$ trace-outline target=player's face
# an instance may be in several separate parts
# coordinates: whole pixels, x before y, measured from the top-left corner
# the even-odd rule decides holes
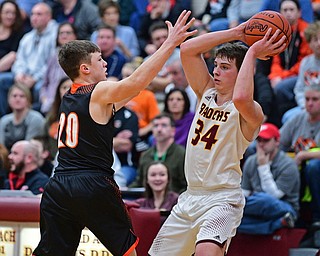
[[[147,178],[147,182],[151,188],[153,190],[151,191],[158,192],[165,191],[168,184],[168,171],[166,167],[162,164],[157,164],[149,167],[148,172]]]
[[[12,146],[11,151],[8,157],[10,164],[10,171],[14,172],[16,174],[22,173],[21,172],[24,167],[24,161],[25,155],[23,151],[23,146],[18,143],[17,145],[17,143]]]
[[[318,91],[313,90],[309,90],[305,92],[305,106],[306,110],[312,117],[316,117],[320,115],[320,92]]]
[[[219,91],[224,90],[228,90],[233,89],[233,88],[235,84],[238,73],[238,71],[236,65],[235,60],[229,60],[229,59],[225,57],[221,58],[222,57],[217,57],[214,62],[214,69],[213,71],[215,86]]]
[[[182,92],[176,91],[172,93],[171,93],[169,97],[168,98],[168,103],[167,101],[169,111],[173,114],[182,114],[184,110],[185,102],[183,97],[181,93]]]
[[[91,61],[90,69],[91,73],[91,77],[92,77],[94,81],[98,82],[101,81],[106,80],[107,72],[107,63],[103,60],[100,52],[96,52],[92,54]]]

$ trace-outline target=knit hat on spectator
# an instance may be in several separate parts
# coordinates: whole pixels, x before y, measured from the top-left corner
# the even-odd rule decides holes
[[[274,125],[270,123],[265,123],[263,124],[262,125],[260,131],[258,135],[258,137],[262,138],[263,139],[270,139],[274,138],[279,139],[280,137],[280,133],[278,128]]]

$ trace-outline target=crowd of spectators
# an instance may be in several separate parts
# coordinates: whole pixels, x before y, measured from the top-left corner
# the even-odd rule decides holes
[[[58,64],[57,54],[62,45],[72,40],[91,40],[100,47],[103,59],[107,62],[107,78],[117,80],[124,79],[159,48],[168,35],[166,20],[174,23],[183,9],[191,9],[196,19],[194,26],[200,34],[229,28],[247,20],[256,12],[267,9],[281,12],[290,22],[293,32],[292,40],[285,51],[267,61],[258,60],[254,79],[255,87],[254,98],[261,105],[265,115],[265,123],[278,129],[270,138],[262,134],[252,143],[243,159],[243,188],[247,193],[247,200],[256,203],[252,208],[256,215],[260,199],[272,208],[284,204],[283,211],[272,219],[273,210],[264,222],[256,223],[252,216],[246,215],[239,230],[245,232],[271,232],[283,226],[292,227],[297,225],[300,211],[299,206],[308,190],[312,216],[307,225],[320,225],[320,154],[317,150],[320,146],[320,56],[320,2],[316,0],[256,0],[252,1],[232,0],[74,0],[0,0],[0,188],[27,189],[21,182],[27,179],[23,176],[13,183],[14,171],[19,167],[13,158],[12,147],[20,154],[30,155],[31,169],[44,172],[47,178],[51,176],[57,149],[56,142],[59,122],[58,111],[62,96],[72,83]],[[188,131],[196,109],[197,97],[189,85],[181,64],[178,47],[149,86],[134,98],[115,116],[114,153],[119,164],[116,173],[125,179],[121,187],[147,187],[147,199],[138,201],[142,207],[161,208],[170,193],[170,203],[175,203],[176,195],[187,189],[184,173],[184,157]],[[203,56],[209,70],[213,69],[214,49]],[[164,180],[164,187],[156,192],[151,181],[158,176]],[[270,150],[268,159],[262,158],[262,150]],[[263,227],[272,222],[274,226],[264,229],[257,229],[257,224]],[[294,174],[298,180],[285,181]],[[288,197],[294,193],[296,201],[292,202]],[[39,188],[33,191],[39,192],[43,186],[42,179]],[[34,147],[39,149],[38,155],[33,151]],[[295,189],[300,189],[297,199]],[[244,210],[249,212],[249,207]]]

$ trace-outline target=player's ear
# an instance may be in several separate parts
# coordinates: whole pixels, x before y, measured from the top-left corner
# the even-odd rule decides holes
[[[80,67],[80,72],[83,73],[88,74],[90,71],[88,66],[86,65],[88,64],[81,64]]]

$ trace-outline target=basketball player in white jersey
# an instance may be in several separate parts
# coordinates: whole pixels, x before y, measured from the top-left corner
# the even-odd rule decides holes
[[[194,255],[199,256],[207,255],[221,256],[225,254],[231,239],[235,234],[243,213],[244,199],[240,186],[241,176],[240,161],[249,143],[254,140],[258,133],[264,118],[263,112],[260,105],[253,100],[253,78],[256,59],[268,59],[268,57],[279,53],[285,49],[284,37],[276,43],[275,40],[280,31],[278,31],[271,37],[271,29],[266,33],[265,37],[254,44],[249,49],[241,43],[227,43],[235,40],[245,42],[244,32],[245,22],[237,27],[232,29],[205,34],[186,41],[181,46],[181,58],[184,70],[189,83],[197,95],[199,104],[188,137],[186,152],[185,169],[188,186],[187,191],[181,194],[177,204],[157,235],[148,253],[152,256],[165,256],[169,255],[182,256]],[[209,73],[202,54],[219,45],[216,53],[213,74]]]

